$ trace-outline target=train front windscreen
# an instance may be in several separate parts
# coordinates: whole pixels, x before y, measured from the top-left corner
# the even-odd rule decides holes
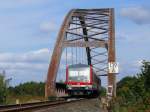
[[[88,67],[86,68],[79,69],[77,68],[73,69],[69,69],[69,72],[68,77],[69,81],[78,82],[90,82],[90,68]]]

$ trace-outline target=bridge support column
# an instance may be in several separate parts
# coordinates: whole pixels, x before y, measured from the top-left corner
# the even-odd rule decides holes
[[[110,9],[110,11],[109,15],[110,13],[109,18],[110,16],[109,23],[109,36],[108,51],[108,63],[115,62],[116,61],[115,52],[115,35],[114,20],[114,9]],[[108,73],[108,86],[112,86],[112,97],[116,97],[116,74],[114,73]]]

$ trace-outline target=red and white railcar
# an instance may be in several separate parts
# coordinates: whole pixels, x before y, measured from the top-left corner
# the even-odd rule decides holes
[[[94,72],[92,66],[83,64],[74,64],[76,65],[71,65],[66,68],[66,80],[67,90],[69,95],[97,95],[99,93],[101,85],[101,81],[98,77]]]

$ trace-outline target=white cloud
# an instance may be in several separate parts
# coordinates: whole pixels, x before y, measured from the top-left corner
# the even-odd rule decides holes
[[[150,24],[150,9],[145,7],[143,7],[137,6],[139,7],[134,7],[122,8],[121,12],[120,12],[122,16],[123,16],[131,20],[137,24]]]
[[[51,55],[49,50],[46,48],[42,49],[36,51],[32,51],[24,53],[0,53],[0,62],[47,62],[50,57],[50,55]]]
[[[0,53],[0,70],[16,70],[14,71],[20,70],[25,71],[23,70],[32,71],[38,71],[47,69],[49,62],[50,57],[51,55],[50,51],[46,48],[42,49],[41,49],[34,51],[32,51],[24,53]]]
[[[45,64],[41,63],[31,63],[21,62],[13,63],[9,62],[11,63],[7,62],[2,62],[4,63],[0,63],[0,69],[3,70],[7,70],[5,71],[10,70],[17,70],[15,71],[20,70],[25,71],[25,70],[30,71],[34,71],[37,70],[35,71],[45,70],[46,67],[47,69],[48,65],[49,64],[43,63]]]
[[[58,27],[57,26],[55,22],[53,21],[48,21],[41,23],[40,27],[41,31],[46,32],[56,31]]]

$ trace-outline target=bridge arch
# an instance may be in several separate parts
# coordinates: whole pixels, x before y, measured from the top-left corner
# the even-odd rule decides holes
[[[115,40],[114,19],[114,9],[110,8],[105,8],[103,9],[74,9],[69,12],[66,16],[63,22],[59,32],[55,46],[53,52],[49,66],[45,88],[45,97],[51,96],[55,96],[55,83],[59,65],[60,63],[62,53],[65,48],[70,47],[85,47],[87,56],[87,64],[91,65],[96,69],[99,74],[99,76],[108,76],[108,85],[112,85],[113,87],[113,96],[116,96],[116,86],[115,82],[116,78],[114,73],[109,73],[108,70],[108,63],[111,62],[115,62]],[[68,35],[73,35],[77,37],[73,39],[68,39]],[[98,56],[104,56],[105,58],[106,59],[96,58]],[[98,49],[101,48],[105,49],[105,51],[99,52],[97,51],[101,51]],[[78,32],[74,32],[74,30],[78,30],[77,29],[81,30]],[[103,67],[104,64],[106,68],[101,68]],[[75,25],[75,27],[71,26]]]

